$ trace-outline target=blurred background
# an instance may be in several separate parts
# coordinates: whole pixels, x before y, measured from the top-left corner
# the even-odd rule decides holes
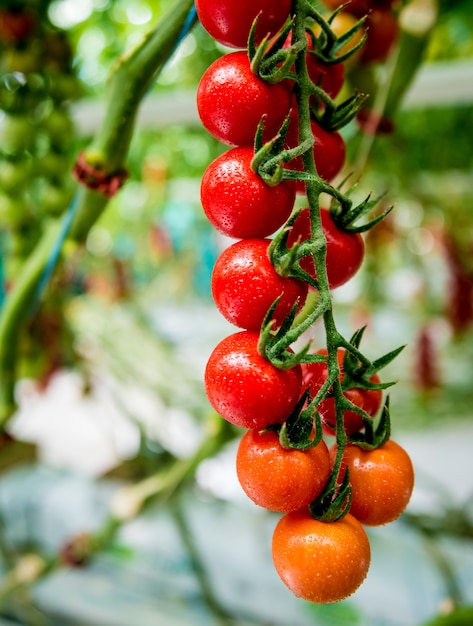
[[[199,199],[200,178],[210,161],[227,149],[204,131],[196,113],[195,92],[201,75],[212,61],[226,52],[197,24],[180,44],[141,106],[128,160],[130,178],[89,232],[84,248],[65,245],[62,258],[22,334],[16,410],[0,448],[0,625],[125,626],[220,624],[275,626],[411,626],[473,623],[473,466],[471,458],[473,435],[473,17],[469,0],[415,0],[391,6],[396,22],[394,44],[382,59],[357,56],[348,65],[344,96],[356,89],[372,93],[363,114],[342,130],[349,152],[343,176],[361,177],[356,194],[383,194],[380,209],[395,205],[390,215],[366,236],[366,257],[361,271],[348,284],[334,291],[335,319],[347,337],[366,323],[365,353],[373,358],[406,343],[406,348],[382,376],[398,382],[391,392],[393,437],[411,453],[416,469],[416,489],[407,513],[388,527],[369,530],[374,559],[367,581],[352,598],[333,606],[314,606],[293,597],[273,571],[269,544],[277,515],[257,508],[242,494],[233,470],[238,433],[213,414],[201,384],[205,363],[216,343],[234,330],[215,310],[209,288],[213,263],[228,241],[214,231],[204,216]],[[136,44],[172,4],[167,0],[1,0],[0,13],[0,311],[48,220],[62,218],[75,194],[71,165],[104,121],[107,78],[119,56]],[[322,329],[313,329],[314,346],[323,345]]]

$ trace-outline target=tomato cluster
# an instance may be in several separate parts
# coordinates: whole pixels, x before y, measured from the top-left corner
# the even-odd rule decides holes
[[[298,596],[317,603],[336,602],[353,593],[364,580],[370,564],[370,546],[364,525],[384,524],[397,518],[407,505],[413,486],[413,469],[405,450],[388,439],[383,445],[364,448],[356,444],[356,437],[368,430],[384,403],[378,371],[358,372],[343,348],[338,348],[339,379],[345,403],[341,427],[329,378],[328,350],[319,350],[310,360],[290,360],[294,353],[287,344],[279,361],[272,359],[266,350],[268,337],[276,339],[305,304],[309,288],[318,285],[313,254],[302,252],[298,261],[301,273],[295,277],[274,266],[269,251],[273,234],[286,233],[287,252],[312,240],[310,208],[293,211],[297,194],[305,191],[302,181],[284,179],[270,186],[255,168],[255,134],[261,134],[260,122],[264,119],[263,140],[268,142],[286,125],[285,147],[296,147],[299,141],[297,107],[291,74],[272,84],[255,73],[248,50],[239,49],[219,57],[202,76],[197,93],[197,106],[204,128],[230,148],[208,166],[201,183],[201,204],[211,224],[222,234],[237,240],[227,247],[216,261],[211,280],[212,294],[219,311],[238,330],[221,341],[210,354],[204,374],[206,392],[211,405],[225,420],[245,430],[238,447],[235,470],[243,490],[256,505],[283,514],[275,529],[272,546],[274,566],[285,584]],[[218,42],[236,48],[245,47],[253,20],[257,15],[256,39],[267,33],[274,34],[289,17],[291,3],[256,0],[236,4],[231,1],[198,0],[195,5],[202,24]],[[326,244],[325,264],[329,289],[337,288],[352,278],[363,262],[364,244],[361,233],[343,227],[332,210],[320,208],[320,224]],[[344,165],[345,149],[340,133],[322,129],[313,118],[314,160],[320,180],[332,180]],[[343,70],[336,64],[326,64],[312,53],[313,41],[308,36],[305,56],[310,81],[336,95],[343,84]],[[324,519],[315,513],[314,504],[325,498],[330,485],[337,490],[349,474],[352,501],[340,515]],[[304,439],[291,440],[289,425],[311,412]],[[338,437],[329,450],[325,437],[332,437],[340,427],[354,440],[340,451]],[[303,159],[296,158],[287,162],[287,170],[304,171]]]

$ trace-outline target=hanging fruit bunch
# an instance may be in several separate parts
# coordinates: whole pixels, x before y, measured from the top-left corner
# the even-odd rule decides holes
[[[345,192],[331,184],[344,165],[344,142],[338,131],[356,116],[365,98],[359,93],[337,104],[334,100],[343,85],[344,63],[361,49],[365,36],[345,50],[359,28],[339,37],[330,26],[340,9],[328,21],[306,0],[273,2],[269,0],[233,1],[197,0],[196,7],[202,25],[219,42],[234,49],[211,64],[202,77],[197,92],[198,110],[204,127],[230,149],[209,165],[202,179],[201,194],[203,208],[211,224],[222,234],[238,240],[223,251],[214,268],[211,289],[219,312],[239,330],[222,340],[211,353],[205,371],[205,386],[210,403],[223,418],[244,430],[236,457],[237,475],[244,491],[257,505],[282,513],[273,535],[273,563],[282,580],[298,596],[317,603],[337,602],[354,593],[366,577],[370,562],[370,544],[363,525],[381,525],[395,520],[408,504],[413,487],[413,468],[408,454],[390,438],[389,398],[382,395],[392,383],[382,381],[378,373],[399,354],[400,348],[371,361],[360,349],[364,328],[356,331],[348,340],[336,328],[331,291],[350,280],[360,268],[364,254],[363,232],[374,227],[386,214],[363,220],[377,202],[369,198],[356,205],[352,198],[354,187]],[[317,351],[297,341],[318,321]],[[297,194],[306,206],[297,209]]]
[[[8,292],[41,235],[48,218],[57,216],[66,210],[72,198],[75,186],[70,174],[74,132],[69,105],[80,93],[79,84],[72,66],[73,53],[66,32],[54,27],[47,18],[48,2],[39,3],[26,0],[3,3],[0,12],[0,252],[4,271],[1,287],[2,291]],[[55,369],[70,358],[69,336],[65,324],[63,309],[67,291],[63,276],[58,279],[61,285],[45,308],[31,319],[27,332],[22,337],[23,367],[22,374],[37,377],[43,385]]]

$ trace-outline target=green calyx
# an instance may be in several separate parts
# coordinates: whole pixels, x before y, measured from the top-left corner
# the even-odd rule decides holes
[[[278,434],[281,447],[288,449],[307,450],[317,446],[322,441],[323,435],[322,427],[319,413],[312,408],[310,404],[310,397],[307,389],[299,400],[292,412],[285,422],[281,425],[273,425],[267,429],[272,430]]]
[[[367,16],[362,17],[355,23],[351,29],[339,36],[333,30],[331,26],[336,16],[349,6],[349,3],[339,6],[326,20],[315,8],[310,7],[310,17],[317,23],[321,30],[319,36],[313,36],[312,40],[314,53],[319,58],[326,63],[337,63],[344,62],[354,55],[364,44],[368,35],[365,33],[359,42],[353,45],[347,52],[340,54],[340,50],[350,43],[366,22]]]
[[[348,177],[340,183],[338,189],[328,188],[324,190],[332,196],[332,200],[329,208],[332,216],[333,220],[339,229],[354,233],[361,233],[366,232],[371,229],[388,216],[394,207],[391,206],[377,216],[361,224],[357,224],[357,222],[371,212],[384,196],[384,193],[372,199],[370,194],[358,204],[352,204],[351,196],[358,186],[358,181],[342,194],[341,189],[348,179]]]

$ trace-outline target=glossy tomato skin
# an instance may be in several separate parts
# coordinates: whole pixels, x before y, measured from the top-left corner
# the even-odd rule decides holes
[[[261,430],[271,425],[284,422],[299,399],[301,388],[301,369],[299,365],[287,370],[277,368],[259,354],[258,349],[259,333],[254,331],[242,331],[226,337],[215,347],[207,363],[204,375],[205,387],[208,399],[213,407],[223,418],[240,427]]]
[[[348,468],[352,490],[352,501],[350,513],[364,525],[373,526],[383,525],[391,522],[398,518],[405,510],[410,500],[414,486],[414,471],[412,462],[407,452],[398,444],[391,440],[374,450],[364,450],[357,446],[350,444],[345,448],[342,461],[341,472]],[[336,446],[332,446],[330,455],[335,458]]]
[[[363,526],[350,514],[335,522],[325,522],[314,519],[307,511],[286,513],[279,521],[274,531],[272,543],[272,554],[275,567],[282,580],[295,595],[308,601],[322,604],[341,601],[354,593],[365,579],[369,569],[371,557],[369,540]]]
[[[279,327],[295,304],[301,309],[306,299],[308,288],[307,283],[299,280],[280,276],[270,261],[268,254],[268,249],[271,242],[269,239],[244,239],[231,245],[224,250],[216,261],[212,274],[211,285],[212,294],[216,305],[222,315],[231,323],[241,328],[259,331],[268,310],[275,300],[280,297],[274,316],[274,328]]]
[[[353,388],[343,392],[346,398],[367,412],[371,417],[375,417],[382,405],[382,390],[369,390],[357,388]],[[303,382],[303,388],[308,387],[312,398],[316,395],[328,377],[328,367],[323,361],[318,363],[302,364]],[[318,404],[317,409],[320,413],[324,432],[329,435],[335,435],[336,417],[334,399],[330,397],[323,400]],[[365,427],[362,417],[354,411],[344,411],[344,422],[345,432],[350,435],[360,431]],[[340,348],[337,353],[340,370],[340,381],[344,380],[343,364],[344,350]],[[375,374],[369,379],[374,383],[380,383],[379,375]],[[321,349],[316,352],[327,357],[327,349]]]
[[[250,167],[255,152],[251,146],[233,148],[218,157],[207,167],[201,182],[201,200],[204,211],[211,224],[220,232],[229,237],[237,239],[267,237],[280,228],[287,220],[294,205],[296,190],[293,181],[283,181],[275,186],[269,186]]]
[[[329,286],[331,290],[344,284],[354,276],[359,269],[364,259],[364,242],[361,234],[348,232],[341,229],[336,225],[328,209],[322,208],[321,213],[322,228],[327,242],[326,263]],[[297,240],[304,241],[310,237],[310,218],[309,209],[304,209],[298,217],[292,227],[288,237],[288,247],[292,246]],[[301,267],[312,276],[316,277],[314,260],[310,255],[302,259],[300,263]]]
[[[298,511],[305,508],[321,494],[328,480],[331,468],[329,451],[323,439],[317,446],[304,451],[284,448],[280,445],[278,434],[273,431],[260,432],[249,429],[242,438],[237,451],[236,466],[238,479],[246,495],[256,504],[269,510],[280,512]]]
[[[246,51],[235,51],[220,57],[209,66],[202,76],[197,91],[197,109],[203,125],[210,134],[223,143],[234,146],[252,146],[257,127],[262,117],[266,115],[264,136],[269,139],[276,135],[291,107],[291,90],[290,83],[286,81],[274,84],[269,84],[258,77],[252,72]]]
[[[332,181],[341,171],[345,162],[346,154],[346,148],[344,140],[341,134],[337,131],[325,131],[315,120],[311,120],[311,128],[314,139],[314,145],[313,149],[315,165],[317,170],[317,174],[324,180],[328,182]],[[296,109],[291,110],[291,119],[286,138],[286,144],[289,149],[298,146],[298,122]],[[292,170],[303,171],[303,161],[302,157],[297,157],[287,163],[287,168]],[[305,192],[305,183],[302,181],[297,181],[297,190],[300,194]]]
[[[271,37],[281,28],[289,15],[291,8],[291,0],[241,0],[237,3],[233,0],[196,0],[195,4],[198,16],[203,27],[210,35],[220,43],[229,47],[240,48],[246,48],[249,34],[254,19],[259,15],[255,38],[257,45],[268,33]]]

